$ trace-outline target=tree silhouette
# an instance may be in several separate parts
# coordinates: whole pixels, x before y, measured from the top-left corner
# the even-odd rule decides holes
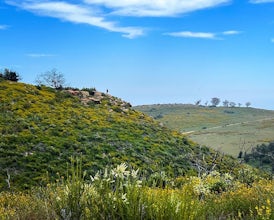
[[[39,85],[45,85],[56,89],[60,89],[64,87],[65,81],[64,75],[61,73],[56,70],[58,69],[53,69],[50,71],[48,71],[42,74],[37,77],[36,82]]]
[[[215,106],[219,105],[220,101],[220,99],[216,97],[215,97],[211,99],[211,102],[212,106],[217,107]]]
[[[4,73],[0,73],[0,78],[4,78],[3,79],[12,81],[16,82],[20,80],[20,77],[18,73],[14,71],[8,70],[10,69],[6,69],[5,68]]]
[[[246,107],[250,107],[251,103],[249,102],[247,102],[245,103]]]

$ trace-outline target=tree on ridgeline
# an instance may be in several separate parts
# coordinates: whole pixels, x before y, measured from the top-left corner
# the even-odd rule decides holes
[[[246,107],[250,107],[251,103],[249,102],[247,102],[245,103]]]
[[[215,106],[216,108],[217,104],[218,106],[221,101],[219,98],[215,97],[211,99],[211,103],[214,108]]]
[[[54,69],[51,70],[37,76],[36,83],[41,86],[42,85],[48,86],[57,89],[62,89],[64,87],[65,81],[64,75],[62,73],[58,72],[58,70],[54,68]]]
[[[199,106],[201,104],[201,100],[197,100],[195,103],[196,106]]]
[[[17,72],[9,70],[10,69],[5,69],[3,73],[0,73],[0,78],[2,78],[2,79],[11,81],[18,82],[21,78]]]
[[[227,100],[223,101],[223,105],[224,107],[228,107],[229,106],[229,102],[230,101]]]
[[[231,102],[230,101],[229,106],[233,108],[234,106],[235,108],[236,104],[235,102]]]

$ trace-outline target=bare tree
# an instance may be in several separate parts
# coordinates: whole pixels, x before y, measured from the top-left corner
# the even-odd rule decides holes
[[[63,74],[57,71],[57,69],[53,69],[50,71],[48,71],[44,73],[39,75],[36,80],[36,83],[39,85],[45,85],[56,89],[60,89],[64,86],[65,82],[65,79]]]
[[[205,153],[203,153],[202,146],[200,146],[200,150],[198,155],[194,156],[195,154],[193,151],[191,155],[190,153],[190,157],[194,166],[196,167],[198,172],[198,176],[201,177],[203,173],[204,174],[208,175],[210,173],[215,170],[216,166],[221,163],[224,157],[224,154],[217,151],[213,154],[211,156],[207,155],[208,157],[207,159]]]

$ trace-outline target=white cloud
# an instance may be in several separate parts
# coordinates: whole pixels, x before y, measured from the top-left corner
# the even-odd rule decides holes
[[[229,2],[232,0],[84,0],[87,4],[103,6],[110,9],[112,14],[116,14],[126,16],[174,16],[185,13],[203,9],[208,8],[215,7]]]
[[[194,38],[211,39],[216,39],[216,35],[215,33],[203,32],[195,32],[187,31],[183,31],[181,32],[174,32],[164,34],[167,35],[175,37]]]
[[[165,17],[178,16],[178,15],[194,11],[219,6],[230,3],[233,0],[83,0],[79,1],[75,0],[5,0],[6,3],[10,4],[39,15],[57,18],[69,22],[86,24],[102,28],[109,31],[114,32],[122,33],[123,36],[131,39],[145,34],[145,29],[141,27],[122,26],[113,21],[109,21],[110,17],[114,19],[116,15],[123,16],[135,16],[139,17],[143,16],[160,17]],[[211,38],[211,39],[215,38],[215,34],[209,33],[194,33],[194,35],[190,33],[188,37]],[[179,33],[170,33],[170,35],[176,35]],[[183,36],[188,34],[183,32]]]
[[[5,30],[9,27],[7,25],[0,25],[0,30]]]
[[[78,5],[65,2],[57,1],[27,1],[16,3],[14,1],[9,4],[13,4],[25,10],[27,10],[40,15],[45,16],[54,17],[62,20],[71,22],[76,23],[81,23],[99,27],[107,30],[113,32],[117,32],[122,33],[122,36],[126,37],[131,39],[143,35],[144,33],[144,29],[137,27],[122,27],[113,22],[107,20],[102,16],[96,14],[95,10],[85,5]]]
[[[265,3],[269,3],[274,2],[274,0],[250,0],[250,3],[256,4]]]
[[[221,33],[224,35],[237,35],[242,33],[242,32],[234,30],[228,30],[230,31],[225,31]]]
[[[52,54],[38,53],[29,53],[31,54],[26,54],[26,56],[34,58],[49,57],[53,57],[57,55]]]
[[[191,38],[195,38],[208,39],[220,40],[223,39],[218,36],[231,35],[236,35],[241,33],[240,31],[232,30],[228,30],[230,31],[225,31],[220,33],[204,32],[197,32],[185,31],[177,32],[165,33],[165,35],[167,35],[175,37]]]

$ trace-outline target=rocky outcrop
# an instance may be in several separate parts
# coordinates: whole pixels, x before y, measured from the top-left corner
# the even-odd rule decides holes
[[[79,97],[82,103],[82,104],[86,105],[95,104],[102,104],[110,106],[114,106],[118,107],[121,112],[125,112],[125,113],[132,107],[130,103],[126,102],[107,93],[107,94],[97,91],[90,92],[81,90],[77,90],[70,89],[64,91],[66,92],[74,96],[75,96]],[[118,111],[118,109],[115,110]]]

